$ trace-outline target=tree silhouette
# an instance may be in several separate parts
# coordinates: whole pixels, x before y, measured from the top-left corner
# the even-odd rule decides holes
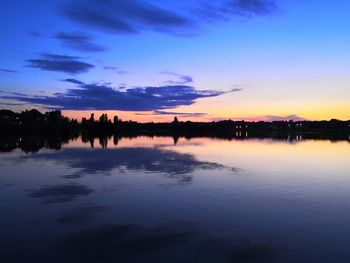
[[[117,126],[119,121],[119,120],[118,116],[114,116],[113,121],[114,125]]]
[[[108,123],[108,118],[107,114],[102,114],[99,119],[100,123]]]

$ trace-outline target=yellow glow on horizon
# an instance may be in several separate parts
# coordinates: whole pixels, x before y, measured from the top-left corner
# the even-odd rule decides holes
[[[350,104],[343,103],[343,104],[328,102],[329,103],[313,102],[285,103],[283,106],[279,101],[273,104],[263,105],[250,105],[249,107],[247,102],[241,102],[237,101],[232,103],[226,100],[220,102],[213,99],[206,99],[189,106],[183,106],[173,109],[163,111],[183,113],[206,113],[206,115],[200,116],[181,116],[181,114],[158,115],[154,115],[152,111],[144,112],[120,111],[109,110],[105,111],[90,110],[80,111],[64,110],[63,114],[70,118],[76,118],[80,120],[84,117],[89,118],[91,113],[95,113],[95,120],[103,113],[107,113],[111,120],[116,115],[123,120],[131,120],[141,122],[170,122],[176,115],[182,121],[213,121],[222,119],[245,120],[264,120],[264,116],[280,116],[285,117],[290,115],[294,115],[307,120],[329,120],[331,119],[350,120]]]

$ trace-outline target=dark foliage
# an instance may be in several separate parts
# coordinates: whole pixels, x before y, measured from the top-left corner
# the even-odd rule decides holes
[[[140,123],[133,121],[124,121],[116,116],[113,117],[113,121],[104,113],[98,118],[92,113],[89,119],[83,118],[81,122],[63,116],[59,110],[47,112],[43,114],[36,110],[32,109],[17,113],[7,110],[0,110],[0,128],[1,134],[9,134],[13,135],[20,134],[33,134],[60,135],[62,138],[75,137],[82,133],[89,136],[100,136],[116,134],[123,136],[146,134],[153,135],[171,135],[175,137],[182,136],[188,137],[199,136],[209,136],[230,138],[237,137],[249,137],[244,135],[248,133],[258,137],[261,135],[265,137],[271,134],[278,135],[279,133],[314,132],[333,132],[338,134],[342,133],[347,134],[350,130],[350,121],[342,121],[333,119],[329,121],[293,121],[251,122],[227,120],[214,122],[194,122],[188,121],[184,122],[175,117],[173,122],[165,123],[156,123],[152,122],[144,123]]]

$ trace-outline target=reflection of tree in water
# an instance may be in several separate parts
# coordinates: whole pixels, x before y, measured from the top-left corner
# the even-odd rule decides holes
[[[252,138],[260,139],[264,140],[269,138],[271,142],[283,142],[292,144],[299,143],[304,140],[312,139],[323,140],[329,140],[333,142],[342,141],[347,141],[350,143],[349,135],[346,133],[291,133],[276,132],[266,133],[251,133],[247,136],[236,136],[233,134],[230,136],[221,136],[217,135],[205,136],[196,136],[190,133],[180,134],[148,132],[143,132],[135,133],[125,134],[93,134],[81,133],[81,139],[83,143],[90,143],[91,148],[95,148],[95,139],[97,138],[101,147],[106,149],[108,146],[108,141],[113,137],[113,143],[116,147],[120,140],[127,138],[129,139],[136,138],[139,136],[146,136],[150,138],[157,136],[172,137],[175,146],[178,142],[180,137],[189,140],[193,138],[217,138],[225,140],[248,140]],[[0,136],[0,152],[9,152],[18,148],[27,153],[30,152],[37,152],[43,148],[55,149],[58,150],[62,148],[62,145],[78,138],[79,134],[72,133],[74,134],[67,134],[37,135],[33,134],[29,135],[5,136]]]
[[[108,146],[108,142],[112,137],[111,135],[100,135],[99,137],[98,135],[99,146],[100,144],[101,148],[107,148]],[[91,135],[89,135],[83,134],[81,138],[82,138],[82,142],[86,143],[90,143],[90,147],[93,148],[94,148],[95,145],[94,144],[95,137]],[[114,135],[113,138],[113,141],[114,145],[118,145],[118,141],[119,139],[117,135]]]
[[[108,138],[106,137],[99,137],[99,142],[102,148],[107,148],[108,142]]]
[[[179,136],[172,136],[174,144],[175,145],[177,145],[179,138]]]
[[[116,147],[118,145],[119,141],[119,140],[118,136],[113,136],[113,143]]]
[[[70,167],[79,170],[76,174],[76,177],[86,174],[106,173],[115,169],[138,170],[146,172],[161,173],[171,178],[178,178],[182,183],[191,182],[192,178],[189,174],[199,170],[212,170],[228,168],[223,165],[213,162],[209,162],[197,160],[192,154],[185,153],[181,153],[156,147],[153,148],[139,147],[133,148],[96,149],[92,150],[75,148],[67,149],[63,149],[58,152],[48,152],[38,153],[34,155],[20,157],[26,159],[47,160],[56,161],[60,163],[64,163]]]
[[[72,139],[77,137],[70,137],[54,136],[44,137],[32,135],[33,136],[20,136],[4,137],[0,137],[0,152],[9,152],[17,148],[21,149],[24,153],[34,152],[38,152],[40,149],[45,148],[59,150],[62,148],[62,145],[68,143]]]
[[[18,148],[19,143],[19,139],[16,137],[0,137],[0,152],[9,152],[15,150],[17,148]]]

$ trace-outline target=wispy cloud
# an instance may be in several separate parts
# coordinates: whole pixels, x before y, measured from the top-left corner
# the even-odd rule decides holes
[[[87,2],[79,1],[71,1],[63,6],[63,14],[68,18],[76,22],[109,32],[118,33],[137,33],[144,29],[166,32],[184,30],[192,26],[192,21],[184,16],[144,1],[128,0],[129,1],[121,0],[107,1],[91,0]]]
[[[0,67],[0,71],[8,73],[20,73],[18,71],[9,69],[1,68]]]
[[[66,81],[79,85],[75,88],[69,89],[63,93],[57,93],[52,96],[39,96],[7,95],[0,96],[0,98],[15,100],[28,103],[37,104],[47,107],[56,107],[57,109],[74,110],[85,110],[89,109],[104,110],[142,111],[153,111],[176,108],[177,106],[191,105],[198,99],[212,97],[216,97],[230,92],[239,91],[237,90],[227,91],[229,92],[210,90],[197,90],[191,86],[180,85],[152,87],[138,87],[117,89],[109,85],[95,84],[86,84],[74,79],[66,79]]]
[[[276,3],[275,0],[232,0],[228,1],[223,5],[222,12],[234,15],[237,14],[237,15],[250,16],[265,15],[269,15],[277,11],[278,8]]]
[[[125,70],[118,68],[120,67],[110,66],[106,66],[102,69],[107,70],[111,70],[117,73],[118,74],[122,74],[120,75],[125,74],[129,74],[132,72],[126,71]]]
[[[266,121],[287,121],[291,120],[296,121],[301,121],[305,120],[305,119],[297,115],[293,114],[291,115],[284,116],[268,115],[262,116],[262,119]]]
[[[71,83],[79,85],[83,85],[85,83],[76,79],[70,78],[66,78],[68,79],[63,79],[62,81]]]
[[[274,0],[223,0],[219,1],[203,1],[201,5],[195,10],[195,14],[204,20],[210,23],[213,22],[228,21],[234,17],[245,17],[249,18],[259,16],[265,16],[274,14],[278,10],[278,6]]]
[[[229,118],[232,120],[239,121],[243,120],[248,121],[269,121],[267,122],[274,121],[291,121],[289,120],[298,121],[302,121],[306,119],[295,114],[291,114],[291,115],[282,116],[274,115],[263,115],[259,116],[241,117],[237,117]],[[213,121],[224,120],[221,118],[214,118]]]
[[[26,105],[28,104],[22,103],[18,103],[4,102],[0,101],[0,105],[9,106],[19,106]]]
[[[203,0],[194,2],[194,7],[190,3],[188,8],[181,9],[181,11],[166,9],[155,4],[140,0],[119,0],[107,1],[91,0],[89,1],[70,1],[62,6],[62,12],[64,16],[71,20],[86,26],[112,33],[123,34],[138,33],[149,30],[170,34],[187,36],[196,34],[201,27],[205,24],[221,21],[227,21],[234,17],[249,17],[269,15],[273,14],[278,7],[274,0],[227,0],[209,1]]]
[[[120,68],[113,66],[105,66],[104,69],[107,70],[117,70]]]
[[[166,71],[161,71],[160,74],[168,75],[170,76],[174,76],[178,78],[177,80],[169,80],[164,83],[171,84],[176,84],[180,85],[185,84],[192,83],[193,81],[192,77],[187,75],[183,75],[173,72],[165,70]]]
[[[71,33],[63,32],[59,32],[53,37],[56,39],[60,40],[63,44],[63,45],[75,50],[86,52],[100,52],[108,50],[104,47],[100,45],[93,43],[92,42],[93,38],[91,36],[84,33],[76,32]]]
[[[84,73],[95,67],[93,65],[80,61],[81,57],[63,55],[49,54],[43,53],[39,59],[29,59],[25,61],[29,63],[27,66],[29,67],[38,68],[42,70],[49,71],[56,71],[68,73],[73,74]]]
[[[157,110],[153,112],[153,114],[158,115],[170,115],[180,117],[202,117],[208,114],[204,113],[196,113],[180,112],[173,112]]]

